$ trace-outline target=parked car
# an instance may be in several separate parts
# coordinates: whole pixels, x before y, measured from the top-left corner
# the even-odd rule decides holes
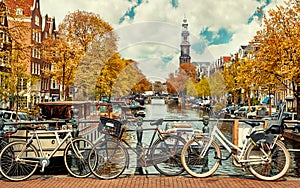
[[[252,119],[257,117],[257,108],[259,107],[253,106],[250,107],[250,112],[248,112],[246,116],[248,119]]]
[[[248,106],[245,106],[238,108],[238,110],[234,111],[234,115],[240,117],[245,117],[247,115],[248,111]]]
[[[18,117],[16,116],[16,112],[14,111],[4,111],[3,115],[3,119],[14,121],[16,121],[16,119],[19,121],[30,121],[30,117],[27,113],[19,112],[18,113]]]
[[[300,132],[300,126],[297,120],[298,120],[297,113],[293,112],[284,112],[283,114],[283,118],[285,126],[288,129],[292,129],[296,132]]]
[[[267,107],[263,106],[251,106],[250,108],[250,112],[248,112],[246,116],[248,119],[261,118],[265,116],[267,112]]]
[[[266,116],[260,120],[266,121],[264,120],[273,120],[278,119],[278,117],[279,113],[277,112],[275,112],[270,115],[272,116]]]

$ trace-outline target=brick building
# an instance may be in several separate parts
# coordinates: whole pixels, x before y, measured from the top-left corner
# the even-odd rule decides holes
[[[5,83],[5,79],[11,80],[11,76],[14,71],[11,65],[14,63],[23,64],[21,73],[17,73],[17,79],[14,81],[17,86],[15,91],[9,91],[9,93],[0,97],[1,102],[0,105],[1,108],[14,108],[18,107],[23,108],[30,108],[34,107],[36,103],[41,102],[49,101],[59,96],[59,86],[50,77],[45,74],[45,71],[51,69],[51,64],[42,59],[42,41],[49,37],[56,37],[55,19],[48,16],[49,15],[42,16],[40,9],[40,0],[0,0],[1,14],[1,24],[0,35],[6,36],[5,31],[8,33],[7,38],[7,46],[11,46],[9,51],[4,45],[0,50],[3,54],[1,52],[0,77],[1,83]],[[22,59],[16,59],[16,55],[12,52],[19,47],[23,54]],[[21,29],[15,31],[16,35],[12,36],[13,28],[19,28]],[[3,90],[9,87],[1,85]],[[5,51],[8,55],[3,55]]]

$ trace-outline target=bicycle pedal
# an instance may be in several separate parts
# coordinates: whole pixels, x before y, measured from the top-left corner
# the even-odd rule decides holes
[[[47,164],[47,162],[48,161],[44,160],[40,163],[42,163],[42,170],[41,168],[40,172],[44,172],[44,170]]]

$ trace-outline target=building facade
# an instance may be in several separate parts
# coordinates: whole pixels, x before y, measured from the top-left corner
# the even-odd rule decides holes
[[[20,33],[22,33],[23,37],[16,36],[10,38],[11,50],[7,52],[9,53],[8,61],[2,61],[6,63],[0,66],[0,72],[1,78],[3,77],[2,81],[4,81],[5,76],[9,78],[14,72],[12,64],[22,64],[23,71],[21,76],[17,76],[16,83],[17,87],[16,91],[10,91],[9,101],[6,96],[0,97],[1,103],[1,108],[9,108],[13,109],[20,108],[26,108],[30,109],[35,107],[38,102],[52,101],[55,98],[56,94],[60,92],[55,90],[59,87],[56,82],[53,82],[50,76],[47,76],[46,72],[52,69],[51,64],[43,60],[42,55],[42,42],[49,37],[56,37],[55,26],[55,19],[50,17],[47,15],[43,17],[40,10],[40,0],[21,0],[17,1],[13,0],[0,0],[1,6],[4,12],[0,15],[4,17],[2,31],[6,27],[9,30],[14,27],[18,26],[23,29]],[[16,60],[13,51],[16,46],[16,37],[19,41],[17,42],[22,45],[24,54],[21,60]],[[0,48],[1,52],[8,51],[3,48]],[[0,56],[0,59],[6,58],[4,56]]]

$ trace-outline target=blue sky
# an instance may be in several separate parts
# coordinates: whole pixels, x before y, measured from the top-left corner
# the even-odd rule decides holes
[[[189,26],[192,61],[199,62],[211,62],[221,57],[236,53],[241,45],[246,45],[253,37],[260,28],[261,21],[263,16],[270,8],[274,8],[276,4],[282,4],[282,0],[221,0],[217,1],[207,0],[103,0],[40,0],[43,15],[47,14],[55,17],[58,25],[62,21],[65,15],[76,10],[83,10],[93,12],[98,14],[114,28],[119,37],[119,51],[124,58],[133,59],[139,62],[140,68],[147,77],[153,80],[163,80],[168,77],[169,73],[173,72],[178,68],[181,37],[180,38],[182,20],[186,16]]]

